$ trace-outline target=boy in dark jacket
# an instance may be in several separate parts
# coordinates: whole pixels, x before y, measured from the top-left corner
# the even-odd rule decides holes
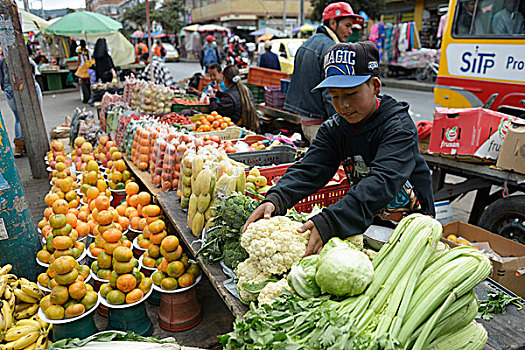
[[[291,166],[275,187],[269,190],[266,198],[247,221],[246,226],[261,217],[268,218],[272,215],[284,215],[286,210],[323,187],[330,181],[342,162],[351,188],[342,199],[326,208],[300,228],[299,232],[310,230],[310,238],[306,254],[316,254],[332,236],[346,237],[362,233],[375,221],[398,222],[403,216],[416,212],[434,215],[431,173],[418,149],[417,130],[408,112],[408,105],[397,101],[388,95],[379,96],[381,85],[379,78],[379,52],[371,41],[336,45],[325,54],[324,64],[325,80],[314,89],[328,88],[337,113],[322,125],[304,159]]]

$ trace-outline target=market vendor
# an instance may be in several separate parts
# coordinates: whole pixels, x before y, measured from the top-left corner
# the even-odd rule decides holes
[[[197,95],[198,97],[202,97],[203,93],[209,96],[214,89],[219,89],[223,92],[228,89],[224,83],[224,79],[221,66],[216,62],[211,64],[208,68],[208,70],[211,81],[203,90],[202,92],[198,90],[193,87],[188,87],[187,92]],[[219,101],[218,97],[215,98]]]
[[[338,236],[343,238],[362,233],[373,223],[387,226],[393,222],[397,222],[404,216],[414,212],[434,215],[432,183],[430,171],[418,148],[417,130],[408,112],[409,106],[386,95],[380,95],[381,83],[379,76],[379,53],[374,44],[368,41],[335,45],[326,54],[324,60],[324,70],[326,77],[314,90],[327,89],[331,95],[336,114],[323,123],[304,158],[288,168],[285,174],[274,187],[270,189],[261,204],[250,217],[245,226],[262,217],[268,218],[272,215],[282,215],[301,200],[315,193],[329,182],[343,162],[350,188],[342,199],[324,209],[300,228],[299,233],[310,229],[310,238],[306,254],[316,254],[331,237]]]
[[[346,41],[352,33],[352,24],[363,24],[363,17],[355,14],[349,4],[345,2],[339,2],[328,5],[323,12],[323,25],[319,26],[315,34],[302,44],[295,55],[294,68],[284,105],[284,109],[301,116],[301,126],[305,137],[311,142],[315,136],[321,124],[335,113],[328,90],[317,90],[312,94],[311,90],[324,79],[323,64],[323,58],[328,49],[335,44]]]
[[[242,126],[250,130],[255,131],[259,130],[259,119],[255,108],[253,96],[248,88],[242,83],[239,70],[235,65],[227,65],[223,71],[224,85],[229,89],[222,91],[220,86],[212,91],[210,95],[210,110],[215,111],[224,116],[229,116],[234,124]]]

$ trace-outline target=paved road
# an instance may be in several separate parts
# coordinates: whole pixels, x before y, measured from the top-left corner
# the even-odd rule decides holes
[[[423,119],[432,120],[433,118],[434,105],[433,100],[433,94],[429,92],[425,92],[392,88],[383,87],[382,92],[391,96],[401,101],[407,101],[410,105],[410,109],[413,119],[416,121]],[[198,63],[178,62],[176,63],[167,63],[168,68],[176,81],[179,81],[192,75],[197,72],[202,72]]]

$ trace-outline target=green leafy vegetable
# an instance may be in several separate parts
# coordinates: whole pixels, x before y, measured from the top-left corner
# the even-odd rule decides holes
[[[374,268],[367,255],[357,250],[351,248],[347,243],[336,238],[332,238],[327,244],[328,252],[321,251],[319,262],[316,272],[315,281],[323,293],[329,293],[338,296],[350,296],[362,293],[371,282],[374,276]]]
[[[240,242],[241,230],[244,224],[259,203],[258,200],[253,199],[239,193],[235,193],[228,197],[220,204],[215,207],[217,215],[214,220],[215,225],[207,231],[206,243],[200,249],[196,254],[203,257],[203,260],[208,263],[212,263],[222,260],[230,269],[235,269],[239,263],[247,259],[248,255],[244,248],[241,247]]]
[[[124,341],[147,342],[157,343],[162,344],[172,344],[175,342],[168,340],[160,340],[154,337],[144,337],[137,334],[131,331],[127,331],[126,333],[117,331],[106,331],[104,332],[100,332],[86,338],[82,339],[75,338],[75,339],[68,338],[59,340],[50,345],[49,349],[66,349],[82,347],[91,342],[101,342]]]
[[[311,255],[301,259],[293,264],[287,278],[288,283],[297,294],[306,299],[319,296],[321,293],[319,286],[315,283],[315,277],[319,260],[319,255]]]
[[[519,303],[522,299],[518,297],[514,297],[508,296],[505,293],[496,291],[488,291],[488,299],[479,301],[478,314],[477,318],[482,318],[485,320],[489,320],[497,313],[506,314],[506,307],[511,304],[517,306],[519,311],[523,306]]]

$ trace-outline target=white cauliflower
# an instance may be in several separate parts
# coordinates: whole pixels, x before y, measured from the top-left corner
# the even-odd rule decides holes
[[[310,231],[301,234],[296,231],[302,224],[283,216],[277,216],[267,220],[260,220],[250,224],[245,232],[241,235],[241,246],[249,253],[250,257],[258,261],[261,270],[268,274],[281,275],[290,269],[292,264],[304,255],[308,242]]]
[[[271,282],[266,285],[261,291],[257,299],[259,305],[266,304],[271,305],[274,298],[279,296],[285,288],[292,292],[292,290],[288,284],[286,279],[284,278],[276,282]]]
[[[259,264],[257,260],[252,258],[248,258],[248,259],[238,265],[235,271],[236,275],[238,279],[237,285],[237,289],[239,293],[240,298],[245,301],[253,301],[257,299],[257,295],[251,293],[245,290],[243,286],[244,283],[260,283],[269,278],[270,274],[261,271],[258,266]]]

